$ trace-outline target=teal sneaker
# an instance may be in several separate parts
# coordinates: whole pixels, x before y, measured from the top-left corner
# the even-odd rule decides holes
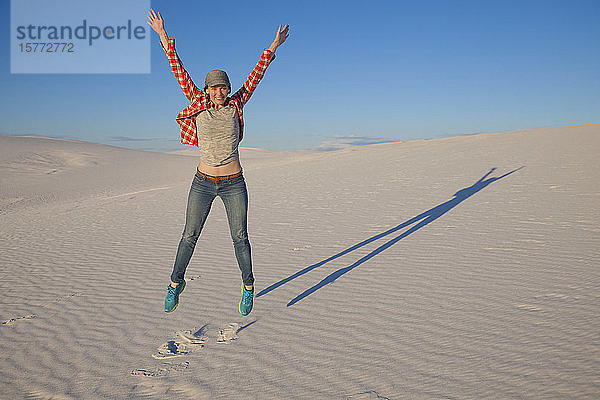
[[[242,297],[239,304],[239,311],[241,315],[246,316],[250,313],[253,307],[253,303],[254,291],[250,291],[246,289],[244,284],[242,282]]]
[[[180,293],[184,291],[185,285],[185,280],[176,287],[178,288],[173,288],[169,283],[167,290],[167,294],[165,300],[165,312],[172,312],[177,306],[179,302],[179,297]]]

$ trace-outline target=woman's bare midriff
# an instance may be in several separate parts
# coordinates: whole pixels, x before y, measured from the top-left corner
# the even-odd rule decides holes
[[[208,175],[215,176],[223,176],[235,174],[241,171],[241,165],[238,159],[227,164],[220,166],[215,167],[207,165],[200,161],[197,167],[199,171]]]

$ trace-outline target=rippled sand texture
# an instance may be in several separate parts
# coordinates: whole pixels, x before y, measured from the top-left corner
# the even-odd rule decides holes
[[[0,137],[0,290],[0,397],[8,399],[178,398],[183,399],[596,399],[600,394],[600,268],[600,123],[354,147],[332,152],[273,152],[243,148],[241,155],[250,196],[249,230],[256,280],[255,310],[247,317],[239,316],[240,277],[221,200],[216,200],[187,272],[187,285],[174,314],[163,312],[164,296],[185,219],[185,206],[197,159],[194,155],[149,153],[74,141],[25,137]]]

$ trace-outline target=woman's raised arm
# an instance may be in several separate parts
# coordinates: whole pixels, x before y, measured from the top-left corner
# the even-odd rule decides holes
[[[279,46],[285,42],[289,35],[289,25],[286,24],[283,28],[283,30],[281,25],[280,25],[276,34],[276,36],[274,40],[269,47],[268,50],[274,53]]]
[[[168,41],[168,37],[166,32],[164,28],[164,21],[160,13],[156,14],[152,8],[148,15],[149,21],[146,21],[159,36],[162,44],[164,48],[167,48]]]
[[[148,15],[148,23],[157,34],[159,35],[161,43],[169,62],[170,67],[186,97],[190,102],[201,101],[204,96],[203,92],[196,86],[185,69],[175,50],[175,39],[171,38],[169,39],[164,28],[164,22],[159,11],[158,16],[152,8]]]

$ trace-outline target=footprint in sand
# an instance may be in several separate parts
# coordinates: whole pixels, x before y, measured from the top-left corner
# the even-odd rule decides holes
[[[17,320],[28,319],[32,319],[37,317],[37,315],[33,314],[29,315],[9,319],[1,322],[1,325],[5,325],[10,326],[14,324]]]
[[[209,325],[205,325],[196,331],[186,330],[176,332],[176,338],[163,343],[152,356],[157,359],[162,359],[183,356],[200,349],[204,347],[208,339],[205,334]],[[242,329],[239,323],[231,323],[225,328],[216,330],[215,336],[209,335],[216,338],[216,342],[221,343],[229,343],[233,340],[238,339],[238,332]]]
[[[165,363],[163,367],[159,367],[152,369],[137,369],[131,371],[131,375],[138,376],[142,376],[155,377],[168,375],[172,372],[176,372],[184,370],[188,368],[190,362],[186,362],[178,363],[177,364]]]
[[[196,331],[186,330],[176,332],[176,338],[163,343],[151,357],[161,360],[185,356],[191,353],[199,350],[203,348],[207,342],[208,338],[205,334],[209,325],[206,325]],[[225,328],[216,330],[215,335],[210,334],[210,337],[215,338],[217,343],[229,343],[234,340],[238,339],[238,333],[242,328],[239,323],[231,323]]]
[[[151,356],[156,359],[165,359],[183,356],[188,354],[187,346],[181,343],[174,340],[170,340],[165,343],[157,348],[157,352]]]
[[[74,297],[82,296],[82,292],[74,292],[58,297],[54,300],[45,304],[37,305],[37,307],[45,308],[52,303],[58,303],[63,302],[69,300]],[[1,322],[0,325],[11,326],[18,320],[27,320],[36,318],[39,316],[36,314],[32,314],[9,319]]]
[[[219,330],[217,338],[217,342],[222,343],[229,343],[233,340],[238,339],[239,324],[237,323],[231,323],[227,328],[221,329]]]
[[[194,333],[190,330],[180,331],[176,333],[177,338],[173,340],[170,340],[163,344],[157,349],[157,353],[151,355],[156,359],[166,359],[183,356],[200,349],[204,346],[206,339],[202,334],[202,329]]]
[[[294,251],[300,251],[305,249],[309,249],[313,246],[309,245],[306,245],[302,247],[295,247],[291,250]]]
[[[82,296],[82,292],[73,292],[62,296],[57,297],[54,302],[62,302],[70,299],[73,297],[77,297]]]

